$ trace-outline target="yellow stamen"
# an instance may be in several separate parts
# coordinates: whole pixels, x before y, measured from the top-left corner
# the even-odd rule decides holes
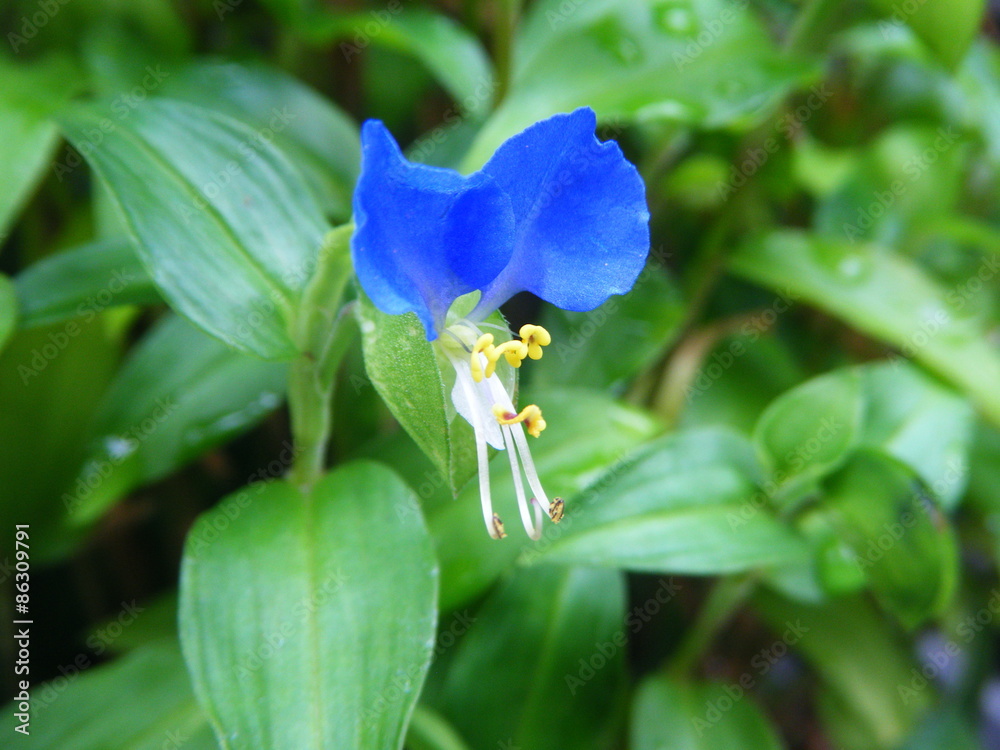
[[[527,356],[538,361],[543,355],[542,347],[549,345],[551,342],[551,336],[547,330],[541,326],[530,324],[523,325],[519,332],[520,336],[527,347]]]
[[[505,410],[499,405],[494,405],[493,412],[499,424],[504,425],[510,425],[524,422],[528,433],[532,436],[537,438],[547,425],[542,416],[541,409],[536,405],[532,404],[523,408],[520,413],[516,414]]]
[[[492,367],[495,368],[495,361],[491,359],[491,353],[494,348],[492,344],[494,339],[493,335],[488,333],[480,336],[473,348],[470,360],[471,373],[474,381],[478,383],[482,381],[484,377],[484,373],[480,357],[481,353],[486,355],[487,359],[492,363]],[[486,376],[492,375],[492,369],[488,364]]]
[[[505,357],[509,365],[516,368],[520,367],[521,363],[528,353],[528,348],[522,341],[510,340],[493,349],[493,354],[486,354],[491,361],[491,367],[487,367],[487,376],[491,375],[501,355]]]

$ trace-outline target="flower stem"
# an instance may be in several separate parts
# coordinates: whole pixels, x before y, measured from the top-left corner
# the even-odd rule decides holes
[[[344,291],[351,269],[348,247],[353,225],[348,225],[330,232],[320,252],[316,268],[304,291],[297,321],[296,333],[302,352],[291,364],[288,397],[295,458],[288,477],[305,492],[322,476],[333,421],[332,406],[336,374],[342,359],[356,331],[350,308],[341,304]]]

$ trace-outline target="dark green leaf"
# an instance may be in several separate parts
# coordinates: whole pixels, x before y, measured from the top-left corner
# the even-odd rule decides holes
[[[766,506],[767,494],[756,486],[761,478],[750,444],[739,435],[714,428],[669,435],[650,444],[630,460],[605,474],[579,501],[568,505],[564,520],[553,533],[552,542],[537,558],[542,561],[608,566],[637,571],[706,574],[726,573],[792,563],[803,564],[807,558],[806,548],[790,528],[776,519]]]
[[[153,750],[182,747],[186,750],[216,750],[217,746],[204,715],[194,698],[176,641],[168,640],[146,645],[108,665],[94,666],[94,659],[82,652],[62,668],[65,674],[31,689],[32,719],[29,736],[13,735],[13,712],[7,707],[1,729],[8,736],[16,737],[18,747],[41,750]]]
[[[397,506],[414,502],[407,487],[389,470],[371,463],[347,464],[319,481],[307,497],[285,482],[253,486],[228,498],[198,521],[188,537],[182,573],[180,619],[183,650],[199,698],[223,747],[237,749],[277,748],[359,750],[399,747],[430,662],[435,633],[437,572],[429,536],[419,514],[397,515]]]
[[[574,3],[563,0],[548,0],[533,4],[515,42],[513,79],[510,92],[477,139],[466,161],[466,167],[479,167],[503,140],[544,117],[590,105],[604,122],[659,119],[709,127],[746,126],[760,120],[807,71],[802,64],[779,52],[766,30],[746,7],[722,1],[665,0],[653,3],[639,3],[623,0],[595,3]],[[706,37],[712,38],[708,45],[698,41]]]
[[[309,277],[327,227],[321,213],[299,174],[269,142],[267,134],[209,110],[173,100],[149,100],[123,118],[113,107],[95,106],[75,109],[60,119],[68,137],[101,175],[121,209],[143,263],[170,305],[224,342],[268,359],[292,358],[298,349],[291,333],[298,296]]]
[[[754,442],[771,471],[770,481],[784,492],[791,492],[823,476],[844,461],[849,453],[859,442],[864,412],[860,375],[854,371],[839,371],[810,380],[783,394],[764,411],[754,431]]]
[[[851,550],[854,563],[864,571],[873,589],[884,605],[909,627],[915,627],[947,605],[955,589],[957,574],[957,555],[956,542],[949,523],[915,473],[895,460],[873,451],[863,451],[854,456],[846,465],[823,483],[822,505],[829,513],[831,521]]]
[[[31,524],[32,559],[37,561],[69,552],[77,538],[64,527],[75,472],[85,457],[87,431],[99,401],[115,371],[121,347],[105,315],[88,322],[70,321],[60,326],[48,326],[15,333],[0,358],[0,521]]]
[[[933,492],[934,496],[948,508],[954,507],[963,495],[968,479],[968,454],[972,440],[973,414],[968,402],[949,388],[903,360],[897,359],[890,363],[867,366],[861,369],[866,408],[861,443],[879,448],[907,464]]]
[[[872,336],[887,341],[971,395],[985,415],[1000,425],[1000,354],[989,342],[982,322],[969,316],[958,290],[943,290],[913,263],[883,248],[822,240],[800,232],[780,231],[744,244],[732,260],[731,269],[747,278],[821,307]]]
[[[681,322],[685,310],[678,288],[660,269],[649,267],[640,276],[632,290],[625,296],[612,298],[595,310],[588,312],[568,312],[555,307],[547,307],[541,322],[552,334],[553,342],[546,354],[532,369],[532,382],[540,386],[567,385],[597,387],[620,387],[652,362],[671,342]]]
[[[13,333],[17,325],[19,312],[18,303],[18,298],[15,285],[7,276],[0,274],[0,352],[2,352],[7,342]]]
[[[745,697],[745,691],[737,682],[728,685],[683,683],[661,676],[648,677],[639,687],[632,708],[630,750],[730,750],[737,747],[749,750],[780,750],[783,746],[775,731],[750,698]]]
[[[4,185],[0,193],[0,246],[17,215],[40,180],[56,149],[59,139],[58,130],[50,116],[80,88],[82,81],[68,59],[53,57],[30,65],[21,60],[17,65],[0,59],[0,79],[4,80],[0,92],[0,130],[3,134],[0,144],[0,167],[4,176]],[[16,52],[25,42],[24,37],[13,31],[7,37]]]
[[[416,58],[430,71],[452,97],[464,114],[479,117],[490,109],[497,87],[489,57],[476,36],[446,16],[418,7],[404,7],[402,0],[390,0],[384,7],[365,13],[331,17],[320,22],[313,35],[317,38],[336,36],[342,38],[337,47],[348,63],[360,56],[368,44],[383,46]]]
[[[803,633],[794,648],[808,660],[822,681],[821,705],[833,738],[847,750],[886,750],[897,747],[932,700],[934,691],[916,668],[909,646],[886,618],[861,597],[843,599],[820,606],[805,606],[762,593],[756,597],[756,607],[776,632],[781,632],[793,625]]]
[[[58,322],[75,317],[91,319],[99,312],[111,306],[133,304],[140,305],[155,304],[161,299],[130,242],[125,239],[100,241],[72,248],[47,257],[20,273],[15,279],[16,289],[21,305],[21,327],[31,327]]]
[[[953,68],[961,61],[980,28],[984,12],[985,0],[923,0],[909,4],[901,4],[892,0],[871,0],[874,6],[885,14],[887,18],[879,23],[890,26],[906,23],[935,54],[946,67]]]
[[[288,367],[283,363],[263,361],[229,348],[178,317],[170,315],[161,320],[131,354],[103,398],[90,433],[89,453],[67,505],[75,523],[88,523],[134,487],[161,478],[207,450],[248,429],[282,402],[287,384]]]
[[[578,568],[544,567],[520,571],[484,604],[451,663],[441,699],[442,709],[475,748],[522,747],[538,750],[605,747],[616,693],[621,684],[627,636],[624,577],[616,571]]]
[[[389,315],[378,310],[363,292],[359,292],[358,315],[361,329],[366,373],[393,415],[447,479],[448,485],[455,495],[477,471],[475,439],[471,426],[456,413],[451,397],[456,375],[452,365],[438,356],[427,338],[423,327],[415,314]],[[515,370],[502,361],[497,368],[497,375],[508,384],[510,393],[517,376]],[[495,312],[486,322],[505,327],[507,323]]]

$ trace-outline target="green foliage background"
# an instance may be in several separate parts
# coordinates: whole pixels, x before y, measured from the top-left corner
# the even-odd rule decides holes
[[[17,702],[0,719],[4,746],[85,750],[177,748],[486,750],[567,748],[857,750],[1000,747],[996,665],[1000,496],[1000,70],[995,14],[980,0],[463,0],[326,3],[313,0],[11,0],[0,8],[0,565],[5,633],[15,615],[15,524],[30,524],[31,734],[15,734]],[[362,119],[384,119],[415,160],[474,171],[504,139],[539,119],[586,105],[597,111],[601,138],[616,138],[646,180],[653,241],[648,265],[632,292],[588,313],[568,313],[519,297],[503,310],[512,326],[538,321],[554,334],[546,356],[520,371],[521,403],[542,403],[549,428],[532,446],[545,487],[566,500],[566,518],[533,543],[516,531],[497,543],[482,530],[469,429],[451,413],[446,384],[414,318],[382,316],[354,288],[347,249]],[[514,518],[512,481],[502,456],[491,465],[500,513]],[[13,639],[3,638],[5,697],[18,694]]]

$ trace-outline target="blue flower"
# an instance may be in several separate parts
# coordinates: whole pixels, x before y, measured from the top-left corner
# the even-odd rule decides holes
[[[614,142],[601,143],[595,136],[596,117],[588,107],[541,121],[503,143],[484,167],[473,175],[409,162],[381,121],[367,121],[362,128],[362,167],[353,202],[355,227],[351,250],[359,282],[376,307],[388,314],[416,313],[437,353],[452,364],[456,374],[451,396],[457,413],[471,424],[476,438],[483,519],[492,537],[505,537],[503,524],[491,506],[487,446],[508,451],[522,522],[530,537],[539,539],[544,506],[555,523],[562,517],[563,503],[558,497],[549,502],[537,475],[524,432],[537,438],[546,425],[537,404],[518,409],[495,371],[501,360],[516,368],[526,359],[538,359],[552,338],[542,326],[523,325],[517,337],[495,346],[493,333],[483,333],[478,324],[514,294],[526,290],[561,308],[574,311],[592,310],[614,294],[624,294],[632,287],[645,262],[649,247],[648,216],[642,179]],[[479,300],[470,315],[448,314],[457,298],[479,291]],[[526,498],[524,479],[535,496]]]
[[[353,202],[356,230],[351,244],[355,267],[361,285],[378,309],[390,314],[417,313],[432,341],[444,327],[448,309],[458,297],[480,289],[482,295],[472,319],[482,319],[519,291],[528,291],[563,309],[577,311],[593,310],[611,295],[628,292],[643,267],[649,248],[648,216],[642,179],[614,142],[601,143],[595,136],[596,117],[591,109],[583,108],[543,120],[507,140],[480,171],[469,175],[407,161],[382,122],[370,120],[362,127],[362,167]]]

